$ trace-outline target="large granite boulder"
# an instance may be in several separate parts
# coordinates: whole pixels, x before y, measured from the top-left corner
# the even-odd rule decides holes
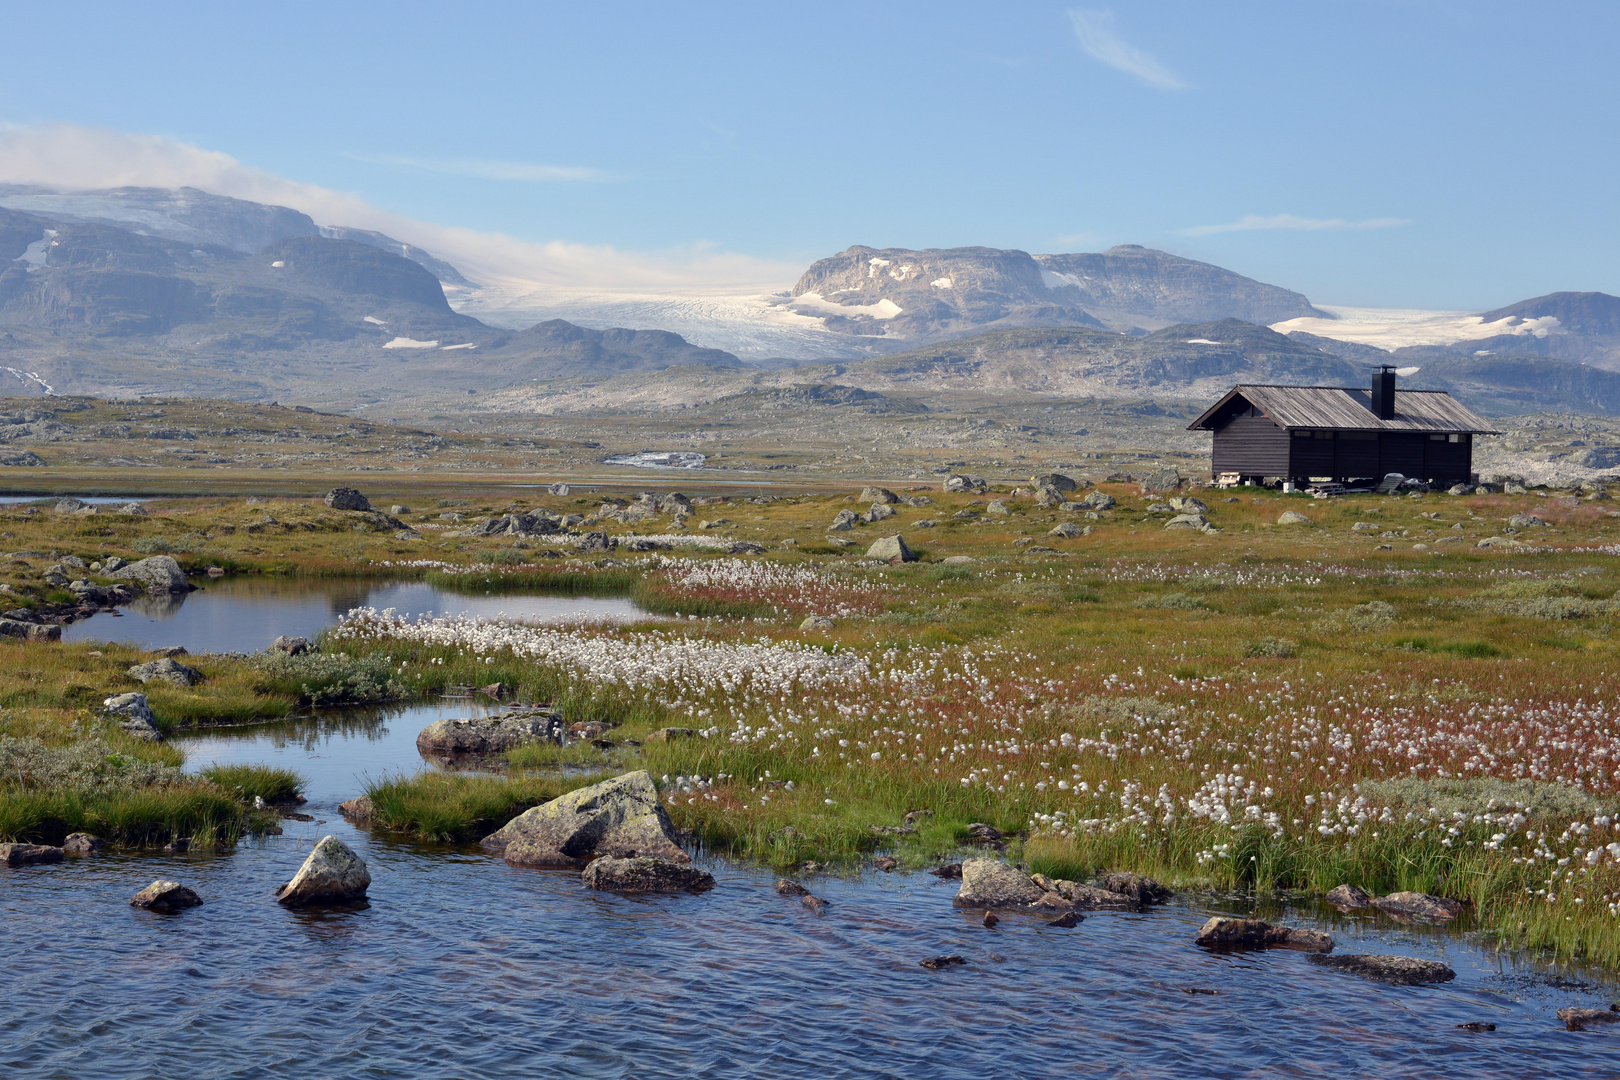
[[[162,741],[163,736],[157,726],[146,695],[139,693],[125,693],[104,698],[101,715],[116,722],[121,729],[136,738],[148,741]]]
[[[146,558],[111,571],[108,576],[134,582],[142,586],[147,593],[181,593],[191,591],[193,587],[189,583],[183,570],[173,556],[159,555]]]
[[[1012,865],[997,859],[979,858],[964,861],[962,865],[962,885],[953,903],[960,907],[984,907],[1027,906],[1040,902],[1047,892],[1030,877]]]
[[[1049,487],[1061,492],[1074,492],[1078,486],[1075,480],[1067,475],[1056,473],[1039,474],[1031,478],[1031,484],[1037,491],[1044,487]]]
[[[330,508],[347,511],[370,511],[372,507],[367,498],[356,489],[344,487],[338,487],[328,492],[324,498],[324,504]]]
[[[846,508],[840,510],[835,516],[830,527],[832,531],[848,531],[853,528],[859,519],[856,513],[852,510]]]
[[[127,673],[132,677],[143,683],[149,683],[155,681],[167,682],[178,687],[189,687],[205,680],[203,675],[199,670],[180,663],[172,658],[163,658],[146,663],[130,667]]]
[[[989,487],[983,478],[974,476],[952,474],[943,482],[943,490],[948,493],[977,493],[987,491]]]
[[[867,557],[892,563],[917,561],[917,556],[906,544],[902,536],[897,534],[879,539],[871,545],[867,553]]]
[[[480,842],[486,850],[503,854],[510,864],[532,866],[576,867],[604,854],[627,858],[652,856],[684,863],[690,859],[676,842],[673,827],[647,770],[638,770],[573,792],[524,812]]]
[[[366,865],[358,855],[336,836],[328,835],[318,842],[294,877],[275,892],[279,903],[290,907],[323,904],[339,904],[364,900],[372,879]]]
[[[873,486],[868,486],[863,489],[858,497],[858,501],[863,503],[884,504],[892,504],[900,501],[898,496],[892,490]]]
[[[130,901],[130,906],[160,912],[170,912],[201,905],[202,901],[195,891],[172,880],[156,880],[136,894]]]
[[[547,709],[527,712],[505,713],[474,717],[441,719],[424,728],[417,737],[416,744],[420,753],[433,756],[474,755],[501,753],[522,745],[539,742],[563,742],[564,723],[560,715]]]
[[[1308,525],[1312,524],[1311,519],[1302,513],[1290,510],[1282,513],[1277,520],[1277,524],[1282,525]]]
[[[706,871],[667,859],[649,856],[626,858],[604,856],[591,861],[582,872],[582,881],[591,889],[628,893],[673,892],[682,891],[697,893],[712,889],[715,884],[713,876]]]

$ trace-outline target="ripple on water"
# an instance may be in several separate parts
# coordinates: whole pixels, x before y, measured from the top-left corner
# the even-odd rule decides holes
[[[966,1076],[1279,1077],[1598,1076],[1620,1072],[1620,1036],[1564,1032],[1552,1013],[1560,1004],[1607,1002],[1603,988],[1560,988],[1498,966],[1478,949],[1447,937],[1297,910],[1286,916],[1332,929],[1342,951],[1393,951],[1443,958],[1459,971],[1456,983],[1430,988],[1385,987],[1309,966],[1301,952],[1213,955],[1190,945],[1210,907],[1182,901],[1149,915],[1096,913],[1070,931],[1011,914],[992,931],[950,903],[956,884],[920,874],[809,880],[832,904],[823,918],[770,888],[775,875],[756,867],[703,857],[720,884],[706,895],[631,899],[585,891],[574,873],[512,868],[476,848],[410,844],[353,828],[336,813],[336,802],[357,793],[359,773],[419,769],[413,737],[434,716],[466,706],[451,703],[209,737],[189,743],[193,768],[221,755],[293,766],[311,776],[310,823],[287,821],[285,835],[244,842],[228,853],[177,855],[116,853],[3,873],[0,902],[11,951],[0,977],[10,1036],[0,1044],[0,1073],[8,1077],[252,1077],[288,1074],[325,1077]],[[336,833],[366,858],[374,878],[369,907],[342,911],[285,911],[272,896],[324,834]],[[160,875],[195,887],[205,905],[169,916],[129,908],[128,897]],[[931,973],[918,960],[958,952],[968,965]],[[1497,1032],[1475,1035],[1454,1026],[1474,1019],[1497,1023]]]

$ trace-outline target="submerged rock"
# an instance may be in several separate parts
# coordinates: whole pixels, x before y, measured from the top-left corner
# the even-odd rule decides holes
[[[786,879],[779,879],[774,887],[776,892],[781,895],[802,897],[810,895],[809,890],[796,882]]]
[[[1310,963],[1360,976],[1371,980],[1398,985],[1414,985],[1447,982],[1455,978],[1455,971],[1442,962],[1398,956],[1363,954],[1328,955],[1317,954],[1307,958]]]
[[[1212,949],[1250,949],[1283,948],[1316,953],[1330,953],[1334,946],[1333,939],[1327,934],[1313,930],[1275,926],[1263,920],[1234,918],[1217,916],[1209,919],[1200,929],[1195,937],[1195,944]]]
[[[504,752],[526,744],[563,741],[564,724],[560,715],[549,710],[523,713],[506,713],[473,717],[441,719],[429,725],[419,733],[416,743],[419,752],[425,755],[480,755]]]
[[[136,894],[129,902],[134,907],[161,912],[173,911],[201,905],[203,900],[192,889],[170,880],[156,880]]]
[[[1108,892],[1127,896],[1144,908],[1150,905],[1166,903],[1171,897],[1171,890],[1151,878],[1127,872],[1117,872],[1104,875],[1098,879],[1098,885]]]
[[[963,875],[963,863],[949,863],[931,870],[932,875],[945,879],[961,879]]]
[[[638,770],[570,793],[524,812],[480,842],[487,851],[504,854],[513,865],[546,866],[575,866],[601,856],[628,858],[655,856],[683,863],[689,860],[676,841],[672,825],[647,771]]]
[[[665,858],[646,856],[623,858],[606,855],[591,861],[582,872],[582,879],[587,887],[598,890],[631,893],[664,892],[701,892],[714,888],[714,877],[706,871]]]
[[[339,809],[342,814],[357,823],[369,822],[375,815],[375,810],[372,802],[368,796],[363,795],[339,803]]]
[[[830,906],[831,902],[811,894],[807,894],[801,898],[801,903],[808,909],[812,911],[819,916],[824,916],[826,908]]]
[[[1370,899],[1370,905],[1398,920],[1442,924],[1452,921],[1462,913],[1463,905],[1457,901],[1432,895],[1413,892],[1398,892],[1384,896]]]
[[[128,668],[127,674],[143,683],[158,681],[166,682],[179,687],[189,687],[204,681],[203,675],[199,670],[180,663],[172,658],[167,657]]]
[[[1051,921],[1046,925],[1062,928],[1073,928],[1083,921],[1084,917],[1076,912],[1071,910],[1058,917],[1057,919]]]
[[[21,843],[0,843],[0,862],[9,867],[60,863],[63,858],[63,849],[58,847]]]
[[[964,965],[968,962],[962,956],[953,954],[931,957],[920,961],[920,965],[930,970],[940,970],[954,966]]]
[[[1587,1031],[1590,1026],[1607,1025],[1620,1023],[1620,1007],[1610,1005],[1610,1009],[1603,1009],[1572,1007],[1557,1010],[1558,1019],[1564,1022],[1567,1030],[1574,1031]]]
[[[279,903],[290,906],[353,902],[364,899],[372,879],[364,861],[336,836],[328,835],[318,842],[294,877],[276,892]]]

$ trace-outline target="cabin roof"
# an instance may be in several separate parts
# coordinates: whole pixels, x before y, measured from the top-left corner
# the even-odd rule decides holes
[[[1382,421],[1372,410],[1370,390],[1364,388],[1239,384],[1190,424],[1188,430],[1214,430],[1214,419],[1232,400],[1241,397],[1283,429],[1317,429],[1407,432],[1501,434],[1488,423],[1443,391],[1396,389],[1394,418]]]

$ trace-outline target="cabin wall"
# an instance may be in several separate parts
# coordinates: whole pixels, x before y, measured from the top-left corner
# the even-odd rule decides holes
[[[1214,433],[1212,445],[1212,470],[1217,475],[1224,472],[1235,472],[1245,476],[1290,476],[1289,433],[1278,427],[1271,419],[1261,416],[1239,416]]]
[[[1455,483],[1468,480],[1471,473],[1472,436],[1465,436],[1453,443],[1450,435],[1434,435],[1420,432],[1292,431],[1288,439],[1289,459],[1286,471],[1271,474],[1291,477],[1300,480],[1310,477],[1329,477],[1342,481],[1357,478],[1379,478],[1391,472],[1435,482]]]

